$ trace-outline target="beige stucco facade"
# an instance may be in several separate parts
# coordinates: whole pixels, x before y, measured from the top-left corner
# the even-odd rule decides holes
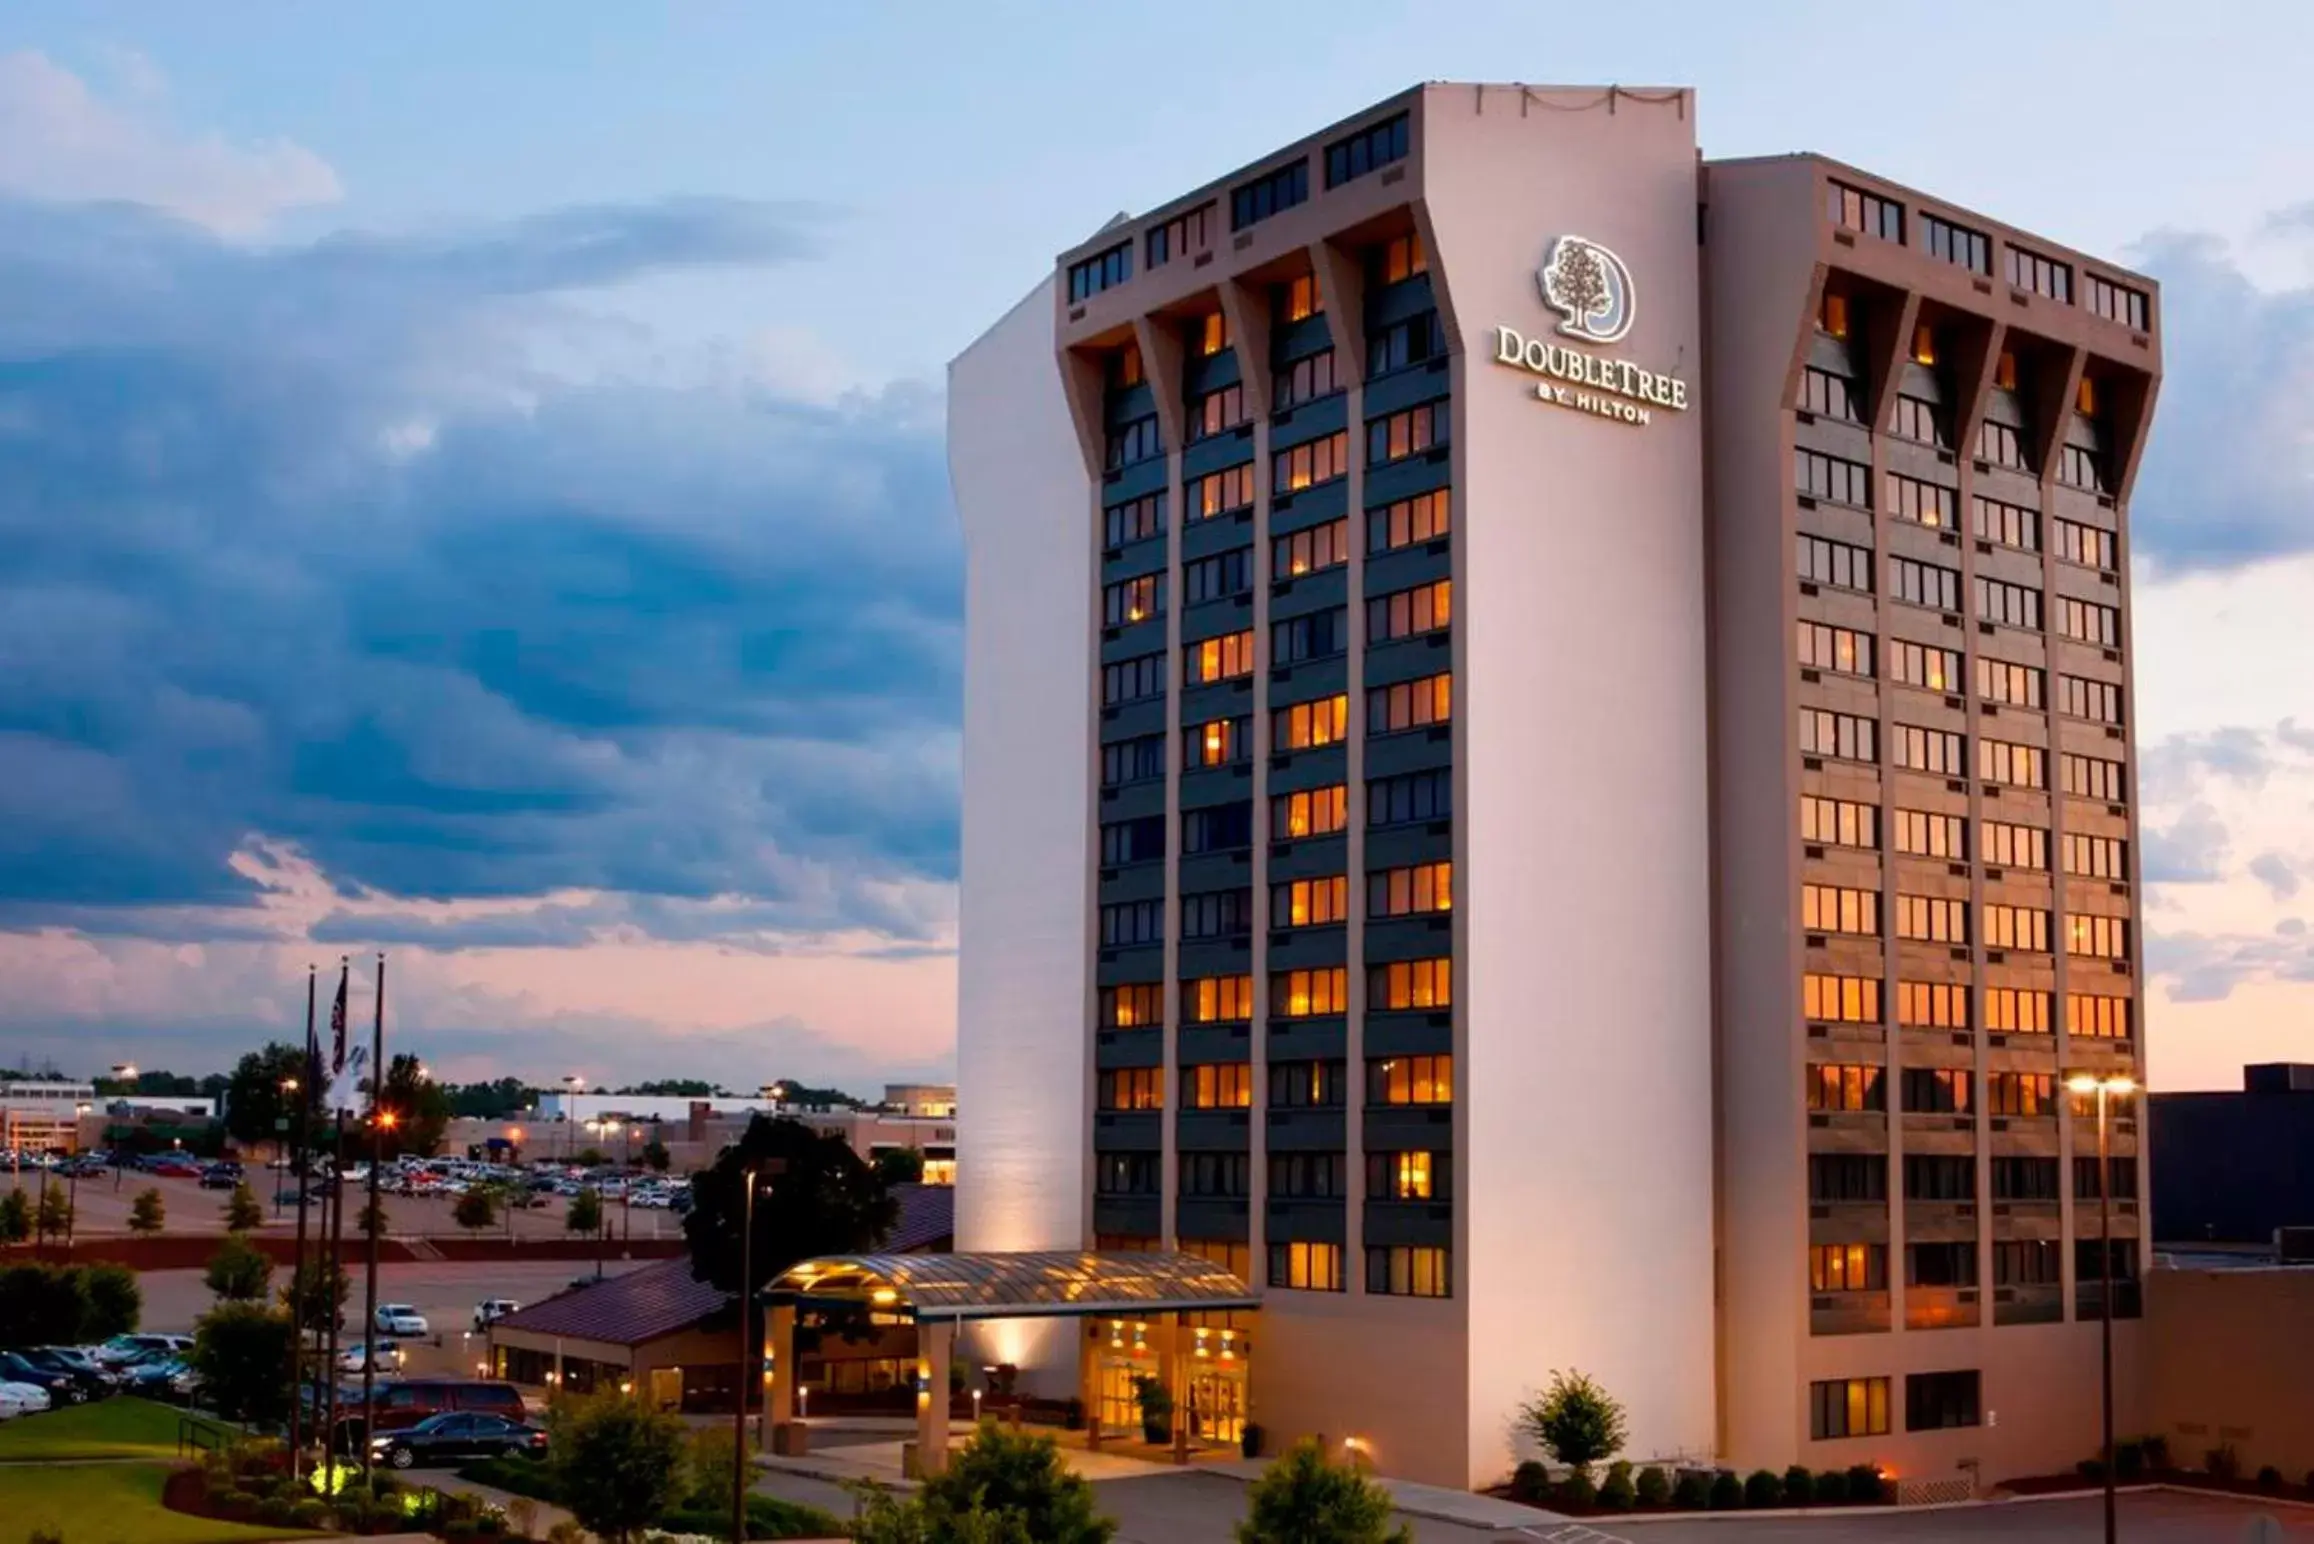
[[[2314,1472],[2314,1267],[2161,1269],[2147,1280],[2141,1420],[2123,1428],[2123,1435],[2161,1435],[2180,1466],[2201,1467],[2211,1449],[2232,1447],[2246,1476],[2270,1464],[2294,1482]]]

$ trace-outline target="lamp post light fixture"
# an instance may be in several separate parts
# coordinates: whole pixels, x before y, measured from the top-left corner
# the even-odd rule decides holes
[[[2100,1466],[2103,1480],[2103,1535],[2108,1544],[2113,1544],[2117,1537],[2112,1345],[2113,1290],[2110,1194],[2109,1099],[2134,1093],[2137,1085],[2129,1075],[2083,1071],[2068,1075],[2064,1084],[2072,1094],[2095,1096],[2099,1212],[2101,1421],[2102,1441]]]
[[[112,1065],[112,1072],[115,1080],[125,1085],[124,1092],[132,1092],[140,1071],[132,1061]],[[107,1155],[113,1159],[116,1194],[121,1188],[124,1175],[118,1152]]]

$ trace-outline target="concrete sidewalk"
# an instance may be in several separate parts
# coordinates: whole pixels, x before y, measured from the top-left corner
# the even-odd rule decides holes
[[[1373,1480],[1390,1494],[1398,1512],[1410,1517],[1425,1518],[1483,1530],[1550,1529],[1572,1521],[1560,1515],[1485,1495],[1376,1475]],[[1270,1460],[1254,1459],[1204,1464],[1200,1468],[1248,1483],[1258,1480],[1268,1469]]]

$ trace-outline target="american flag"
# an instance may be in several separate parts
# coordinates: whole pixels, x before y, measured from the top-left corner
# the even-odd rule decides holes
[[[330,1027],[333,1038],[332,1074],[343,1073],[347,1058],[347,1018],[350,965],[341,961],[341,981],[331,1010]]]

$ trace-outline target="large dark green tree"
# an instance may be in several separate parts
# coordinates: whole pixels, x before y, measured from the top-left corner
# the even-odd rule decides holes
[[[285,1420],[289,1410],[289,1390],[286,1370],[292,1334],[288,1315],[253,1302],[225,1301],[196,1321],[190,1364],[201,1379],[204,1399],[226,1418],[257,1424],[270,1424]]]
[[[276,1042],[244,1055],[233,1070],[226,1092],[225,1128],[242,1145],[278,1140],[295,1134],[294,1123],[285,1133],[275,1122],[294,1115],[298,1098],[283,1091],[284,1080],[296,1079],[308,1111],[316,1114],[324,1108],[325,1090],[314,1085],[300,1044]]]
[[[295,1309],[303,1326],[311,1333],[322,1333],[344,1309],[350,1286],[347,1274],[338,1262],[314,1255],[295,1268],[278,1294],[285,1309]]]
[[[680,1498],[685,1466],[687,1428],[678,1416],[656,1410],[640,1399],[612,1394],[556,1402],[548,1415],[550,1461],[560,1501],[586,1529],[613,1544],[622,1544],[640,1535]]]
[[[421,1061],[414,1055],[402,1054],[391,1057],[385,1082],[384,1106],[398,1117],[395,1126],[384,1135],[383,1148],[388,1160],[405,1155],[430,1157],[438,1153],[445,1130],[454,1113],[452,1098],[444,1086],[424,1075]]]
[[[694,1277],[732,1293],[741,1290],[741,1237],[746,1175],[756,1175],[750,1292],[793,1264],[816,1256],[873,1251],[898,1221],[898,1205],[877,1173],[836,1133],[821,1134],[798,1121],[756,1115],[738,1142],[725,1149],[713,1166],[693,1177],[693,1204],[684,1224]]]
[[[239,1234],[229,1234],[207,1263],[203,1282],[220,1301],[262,1302],[266,1298],[273,1267],[267,1256]]]
[[[1248,1491],[1248,1515],[1235,1529],[1236,1544],[1412,1544],[1412,1532],[1404,1525],[1392,1525],[1392,1496],[1352,1465],[1332,1463],[1314,1441],[1305,1438],[1270,1466]]]

